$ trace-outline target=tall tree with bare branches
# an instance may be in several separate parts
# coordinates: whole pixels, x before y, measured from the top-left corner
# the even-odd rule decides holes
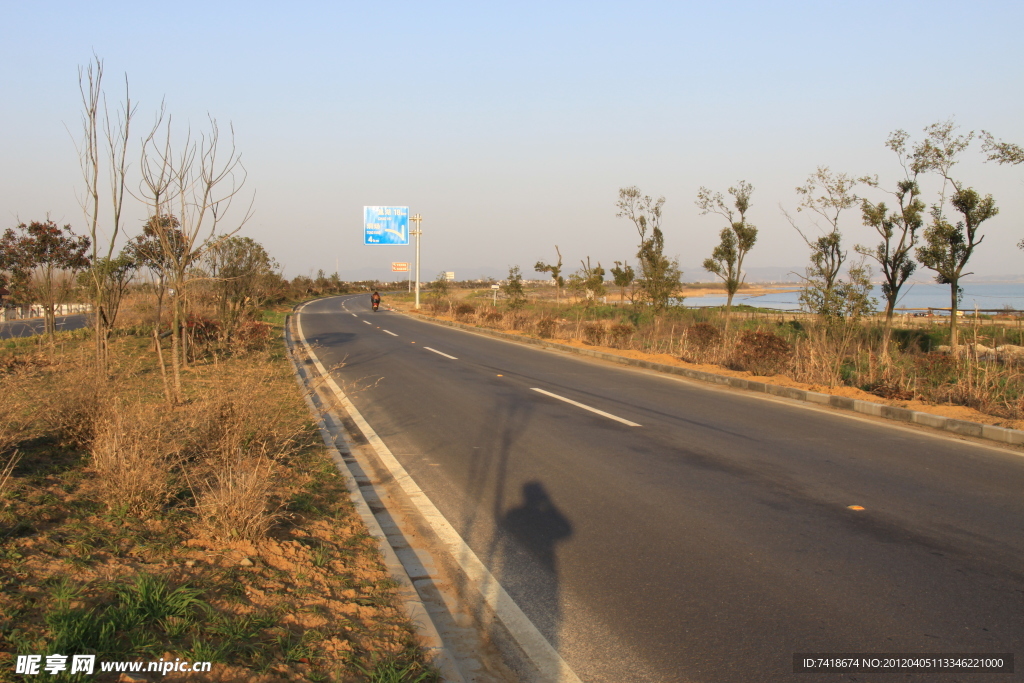
[[[189,284],[190,266],[219,241],[236,233],[251,216],[251,202],[239,218],[229,219],[230,209],[244,186],[246,175],[231,127],[229,140],[222,139],[218,122],[210,116],[208,130],[195,137],[189,129],[180,141],[175,138],[171,118],[162,106],[155,123],[143,142],[141,163],[142,191],[151,218],[149,222],[161,251],[169,285],[174,291],[171,301],[172,318],[171,355],[174,401],[181,401],[181,368],[184,358],[185,293]],[[160,220],[172,215],[176,221]]]
[[[137,108],[131,101],[126,77],[124,100],[112,115],[103,92],[104,67],[101,59],[95,57],[87,66],[79,68],[79,87],[82,106],[81,137],[76,146],[85,185],[80,201],[86,220],[91,246],[90,267],[88,273],[93,302],[96,363],[101,376],[106,373],[108,354],[107,346],[111,329],[115,321],[122,291],[121,285],[126,269],[112,267],[117,240],[122,229],[121,220],[126,194],[129,165],[128,156],[131,122]],[[101,193],[104,183],[101,177],[106,170],[106,189],[109,193],[110,214],[101,219]]]

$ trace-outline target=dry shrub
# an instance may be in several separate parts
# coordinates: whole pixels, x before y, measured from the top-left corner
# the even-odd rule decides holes
[[[56,435],[62,444],[75,447],[88,446],[95,438],[98,425],[107,418],[113,394],[113,388],[110,383],[98,381],[93,367],[86,360],[79,360],[53,374],[49,379],[53,384],[48,396],[47,408],[43,416],[44,421]]]
[[[582,327],[582,337],[585,343],[597,346],[603,343],[605,335],[605,329],[602,325],[595,323],[588,323]]]
[[[736,369],[748,370],[758,375],[774,375],[781,371],[785,366],[791,351],[790,343],[775,333],[762,331],[747,331],[742,333],[734,351],[731,365]]]
[[[504,317],[503,312],[495,310],[490,310],[482,316],[484,324],[497,327],[503,321]]]
[[[32,391],[31,383],[32,379],[27,372],[22,371],[5,376],[0,376],[0,395],[4,396],[0,403],[0,458],[13,451],[21,439],[27,427],[26,422],[27,417],[26,413],[30,413],[31,394],[26,393]]]
[[[296,434],[303,426],[289,419],[279,401],[275,400],[273,370],[269,365],[264,372],[251,370],[242,376],[219,375],[212,378],[205,399],[192,404],[187,429],[191,435],[185,465],[196,499],[195,511],[202,526],[215,537],[224,540],[241,539],[254,541],[264,537],[279,517],[272,505],[278,463],[297,448]]]
[[[720,342],[722,335],[720,330],[709,322],[699,322],[687,329],[687,340],[690,346],[700,351],[705,351],[711,346]]]
[[[684,348],[690,360],[701,363],[711,363],[720,362],[723,356],[723,351],[728,345],[728,341],[723,334],[720,328],[711,323],[705,321],[696,323],[686,329]]]
[[[139,515],[159,509],[170,500],[172,489],[172,458],[167,449],[165,414],[157,408],[135,403],[112,411],[96,425],[91,451],[92,466],[96,473],[101,499],[111,510],[121,510]]]
[[[214,378],[204,400],[194,403],[187,419],[186,432],[189,436],[186,453],[190,461],[197,462],[205,461],[232,462],[242,454],[253,456],[282,457],[292,452],[296,445],[295,438],[298,426],[280,427],[291,423],[281,415],[274,396],[272,379],[269,375],[254,371],[238,378],[222,377]]]
[[[249,353],[267,350],[271,340],[271,324],[260,321],[247,319],[240,322],[236,327],[232,335],[233,350],[237,352]]]
[[[632,337],[636,330],[632,325],[619,323],[612,326],[609,330],[609,334],[611,338],[611,343],[614,348],[622,349],[627,348]]]
[[[466,303],[460,303],[454,307],[453,312],[455,319],[463,322],[467,321],[476,314],[476,309],[472,304]]]
[[[554,336],[554,333],[557,328],[557,321],[553,318],[547,316],[536,321],[536,333],[541,338],[550,338]]]
[[[223,540],[241,540],[256,541],[264,538],[279,516],[277,512],[270,509],[271,495],[275,488],[276,478],[276,464],[268,457],[241,457],[234,461],[222,461],[201,484],[196,509],[202,523],[216,538]]]

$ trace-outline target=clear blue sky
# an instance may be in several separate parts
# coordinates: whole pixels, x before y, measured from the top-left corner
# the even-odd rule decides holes
[[[306,3],[286,8],[279,3],[5,3],[0,51],[0,229],[47,215],[80,229],[85,225],[74,194],[82,187],[71,136],[78,128],[77,68],[96,54],[106,62],[108,97],[116,98],[125,73],[139,107],[139,134],[164,98],[176,121],[201,129],[207,113],[234,125],[256,211],[242,232],[263,243],[291,275],[340,266],[341,275],[389,277],[391,260],[412,260],[412,248],[361,246],[363,205],[407,205],[424,216],[423,275],[490,267],[497,274],[518,263],[530,274],[535,260],[552,258],[557,243],[570,266],[589,255],[594,261],[635,260],[636,234],[614,208],[619,187],[634,185],[667,199],[664,224],[667,246],[693,277],[717,240],[720,221],[699,216],[693,202],[701,184],[722,191],[741,178],[755,185],[751,220],[762,229],[748,266],[804,266],[807,250],[778,209],[797,206],[794,190],[819,164],[856,175],[877,174],[891,185],[899,168],[883,143],[889,132],[902,127],[917,137],[926,124],[954,116],[964,129],[988,129],[1002,139],[1024,144],[1023,4],[1019,2],[812,2],[778,3],[557,3]],[[1002,211],[988,226],[973,269],[981,273],[1023,273],[1024,168],[986,164],[975,150],[959,169],[968,183],[994,196]],[[853,210],[843,226],[847,244],[874,241]],[[144,219],[142,207],[133,207],[133,226]]]

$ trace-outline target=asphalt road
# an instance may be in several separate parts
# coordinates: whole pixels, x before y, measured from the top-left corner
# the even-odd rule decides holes
[[[305,306],[300,319],[307,337],[388,447],[583,681],[885,681],[1020,680],[1020,674],[793,674],[793,653],[918,653],[1014,652],[1024,640],[1024,459],[1011,451],[504,342],[369,308],[369,296],[324,299]]]
[[[6,339],[31,336],[45,333],[45,321],[41,317],[33,319],[19,320],[4,322],[0,322],[0,339]],[[87,315],[83,314],[56,316],[56,331],[65,331],[81,329],[88,325]]]

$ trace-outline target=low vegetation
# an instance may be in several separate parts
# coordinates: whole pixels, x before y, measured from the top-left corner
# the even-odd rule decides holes
[[[97,380],[89,331],[56,334],[56,347],[41,338],[6,341],[0,354],[0,542],[0,681],[15,681],[14,657],[19,654],[95,654],[102,661],[213,661],[211,680],[436,681],[422,655],[374,541],[355,512],[343,480],[324,450],[284,354],[279,325],[270,327],[261,342],[193,341],[184,378],[182,401],[169,404],[144,305],[126,309],[124,326],[111,337],[107,377]],[[64,673],[53,680],[104,679]],[[185,680],[184,674],[169,673],[165,680]]]
[[[1018,319],[996,320],[978,317],[965,322],[961,340],[969,342],[954,353],[949,350],[949,327],[939,318],[898,322],[893,330],[877,318],[825,319],[811,314],[771,312],[740,306],[727,315],[724,309],[700,309],[671,306],[656,315],[649,306],[596,304],[584,299],[556,304],[553,286],[531,289],[528,303],[514,308],[491,303],[489,290],[450,290],[458,293],[449,299],[432,300],[426,311],[484,327],[623,350],[666,355],[682,361],[743,371],[762,376],[783,376],[794,381],[825,388],[854,387],[885,399],[965,406],[1010,422],[1024,419],[1024,329]]]

